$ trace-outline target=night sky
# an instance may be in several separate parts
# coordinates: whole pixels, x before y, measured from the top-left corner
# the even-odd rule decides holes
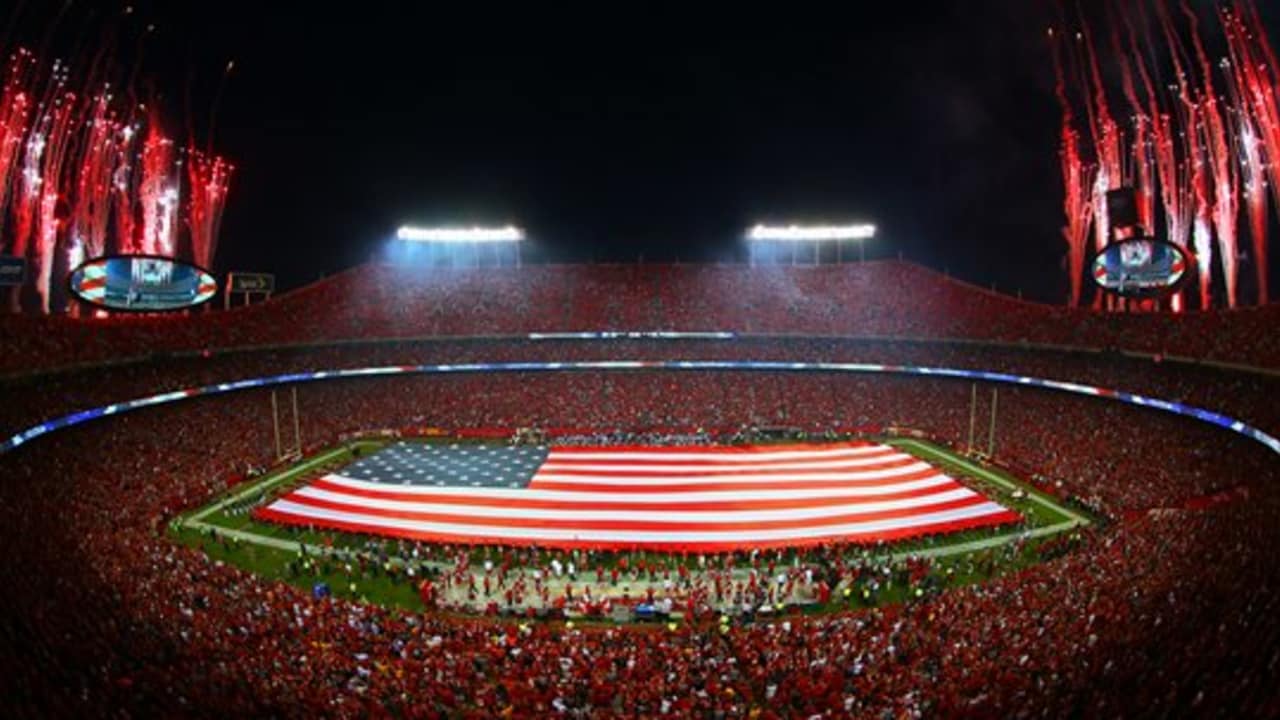
[[[144,72],[204,134],[226,61],[236,61],[217,103],[215,149],[237,163],[215,269],[274,271],[283,286],[293,286],[371,258],[402,223],[516,223],[528,230],[530,255],[555,260],[714,260],[742,257],[741,230],[759,220],[867,220],[880,227],[868,256],[904,256],[977,282],[1056,303],[1065,298],[1057,142],[1059,123],[1045,30],[1058,15],[1053,2],[1009,0],[947,3],[843,3],[837,12],[793,4],[738,5],[722,12],[656,11],[648,4],[601,4],[597,10],[519,12],[482,4],[463,14],[436,4],[208,2],[177,8],[143,3],[118,32],[128,46],[143,19],[157,26],[145,43]],[[64,28],[92,26],[91,13],[72,8]],[[27,11],[17,31],[30,34],[39,12]]]

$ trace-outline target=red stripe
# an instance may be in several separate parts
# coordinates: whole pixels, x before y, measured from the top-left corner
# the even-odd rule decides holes
[[[460,514],[429,513],[369,507],[293,494],[284,499],[308,506],[369,516],[428,522],[497,527],[574,530],[645,531],[697,531],[702,532],[768,529],[794,529],[884,520],[903,519],[921,515],[983,504],[988,501],[980,495],[916,507],[857,514],[846,514],[828,517],[744,522],[717,522],[681,523],[633,520],[511,518],[499,518]],[[598,508],[585,508],[586,513]]]
[[[775,457],[759,456],[751,457],[749,462],[714,458],[675,457],[669,458],[643,458],[639,457],[623,458],[599,458],[583,457],[584,453],[562,455],[558,449],[552,450],[544,464],[553,466],[604,465],[623,467],[642,465],[668,466],[677,469],[682,467],[728,469],[750,465],[763,465],[767,466],[817,462],[831,462],[854,463],[905,454],[891,447],[883,450],[853,455],[845,454],[816,454],[800,457]]]
[[[852,449],[869,447],[873,444],[862,441],[852,441],[841,443],[803,443],[779,445],[702,446],[625,445],[589,446],[556,445],[550,454],[647,452],[677,456],[684,454],[720,454],[728,456],[736,456],[776,452],[821,451]]]
[[[942,533],[950,533],[978,527],[991,527],[1019,522],[1022,518],[1012,511],[990,515],[921,526],[835,537],[791,539],[745,542],[707,542],[679,543],[646,541],[629,543],[570,540],[520,539],[501,539],[500,544],[511,546],[529,546],[595,549],[644,549],[686,551],[721,552],[743,548],[809,547],[836,543],[869,544]],[[475,545],[493,545],[495,540],[487,537],[415,531],[330,520],[318,521],[264,508],[254,512],[257,518],[289,525],[305,527],[319,527],[373,535],[397,537],[428,542]]]
[[[845,472],[854,475],[916,464],[922,462],[917,458],[908,456],[903,458],[874,463],[861,463],[842,459],[838,464],[834,460],[821,467],[807,468],[784,467],[744,468],[739,463],[729,464],[705,465],[693,470],[693,463],[674,465],[636,460],[624,463],[583,461],[566,466],[550,461],[539,468],[538,473],[581,476],[629,477],[650,477],[657,479],[672,477],[703,477],[750,474],[771,474],[783,476],[801,473],[828,472]],[[635,465],[668,465],[660,470],[626,469]],[[607,469],[585,469],[581,466],[606,465]],[[811,461],[789,461],[788,465],[794,462],[816,462]]]
[[[918,471],[868,480],[858,480],[854,478],[845,478],[833,480],[807,480],[787,481],[783,479],[774,482],[748,483],[700,483],[696,482],[669,484],[656,479],[653,485],[626,485],[566,483],[554,481],[540,480],[537,476],[530,482],[529,489],[564,491],[605,492],[623,495],[646,493],[666,493],[727,491],[767,491],[846,488],[874,488],[933,477],[939,475],[938,469],[930,467]]]
[[[694,511],[803,508],[828,506],[839,500],[834,498],[811,498],[756,500],[710,500],[702,501],[621,503],[599,502],[585,503],[538,499],[512,499],[477,496],[438,495],[427,493],[408,493],[350,487],[321,478],[309,486],[353,496],[399,501],[412,501],[437,504],[518,507],[536,509],[576,509],[654,511]],[[952,481],[934,486],[877,495],[867,500],[884,501],[918,497],[956,489],[960,485]]]

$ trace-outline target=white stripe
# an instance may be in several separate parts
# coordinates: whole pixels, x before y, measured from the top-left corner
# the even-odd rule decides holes
[[[620,464],[579,463],[563,460],[550,460],[541,466],[541,471],[606,471],[649,472],[655,474],[712,474],[753,470],[790,470],[856,468],[916,458],[904,453],[895,453],[887,456],[846,459],[750,464],[735,464],[731,466],[719,466],[711,464]]]
[[[462,515],[486,518],[523,518],[549,520],[637,521],[710,524],[814,519],[926,507],[976,496],[975,492],[963,486],[924,496],[884,501],[873,501],[803,508],[737,511],[638,511],[570,510],[474,505],[465,506],[361,497],[306,486],[290,494],[361,507],[402,512]]]
[[[933,469],[927,462],[918,461],[909,465],[881,470],[856,472],[832,472],[798,473],[784,475],[764,474],[754,474],[703,476],[685,478],[677,477],[635,477],[564,475],[538,472],[530,483],[551,482],[573,484],[597,484],[624,487],[660,487],[670,485],[708,485],[742,483],[747,484],[763,484],[784,487],[790,484],[817,481],[843,481],[851,484],[882,480]]]
[[[712,532],[674,531],[597,530],[513,527],[499,525],[474,525],[417,521],[380,517],[312,507],[283,500],[273,504],[272,509],[303,519],[352,523],[378,528],[491,539],[583,541],[620,544],[639,543],[732,543],[811,539],[876,533],[901,529],[916,528],[1003,513],[1006,509],[992,502],[961,508],[901,518],[828,526]]]
[[[786,490],[717,491],[657,493],[621,492],[586,492],[553,490],[405,485],[393,485],[363,481],[336,475],[325,476],[325,480],[342,486],[392,493],[436,495],[482,499],[529,500],[593,503],[607,502],[622,503],[657,503],[738,502],[753,500],[778,500],[877,496],[909,491],[956,483],[951,478],[941,473],[923,479],[872,487],[854,486],[827,488],[798,488]]]
[[[803,450],[771,451],[722,451],[701,452],[687,451],[657,452],[635,451],[568,451],[552,448],[548,456],[548,462],[583,460],[705,460],[728,463],[749,463],[772,459],[781,460],[793,459],[800,460],[864,455],[893,449],[883,445],[871,445],[863,447]]]

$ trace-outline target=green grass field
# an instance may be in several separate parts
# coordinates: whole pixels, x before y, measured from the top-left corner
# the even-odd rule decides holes
[[[446,566],[441,562],[412,560],[403,553],[408,543],[341,532],[317,532],[253,520],[250,511],[281,493],[351,462],[355,448],[366,454],[385,446],[385,441],[360,440],[321,451],[290,466],[235,487],[208,505],[173,519],[168,532],[174,540],[249,571],[308,589],[320,581],[328,584],[336,596],[422,611],[416,588],[419,578],[405,575],[409,565],[428,573]],[[1020,526],[972,530],[936,537],[848,549],[847,559],[898,568],[906,557],[930,557],[930,571],[925,581],[912,587],[897,570],[873,592],[862,586],[837,588],[829,605],[811,610],[821,612],[901,602],[952,587],[973,583],[1041,561],[1045,555],[1068,551],[1083,540],[1081,530],[1097,520],[1066,506],[1001,470],[980,464],[942,446],[912,438],[889,438],[880,440],[937,465],[964,483],[1023,515],[1024,521]],[[696,559],[640,552],[598,555],[591,563],[609,567],[625,554],[633,564],[638,555],[652,561],[696,563]],[[492,549],[478,548],[471,552],[476,566],[491,554]],[[785,553],[780,565],[791,562],[792,553]]]

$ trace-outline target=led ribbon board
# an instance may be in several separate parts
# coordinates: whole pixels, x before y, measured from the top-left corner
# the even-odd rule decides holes
[[[585,331],[583,332],[542,332],[528,333],[526,337],[531,340],[622,340],[639,339],[662,340],[692,339],[707,340],[721,340],[732,339],[736,337],[736,333],[723,331],[708,332],[664,331]]]
[[[620,360],[616,361],[516,362],[386,366],[286,374],[248,379],[174,391],[81,411],[47,421],[22,431],[0,444],[0,453],[4,453],[45,434],[103,417],[198,396],[214,395],[246,389],[302,382],[360,377],[429,374],[644,370],[875,373],[966,379],[1034,387],[1096,397],[1164,411],[1202,421],[1253,439],[1280,455],[1280,440],[1257,428],[1223,414],[1175,402],[1094,386],[988,371],[908,365],[767,361],[726,361],[704,360],[672,361]]]

